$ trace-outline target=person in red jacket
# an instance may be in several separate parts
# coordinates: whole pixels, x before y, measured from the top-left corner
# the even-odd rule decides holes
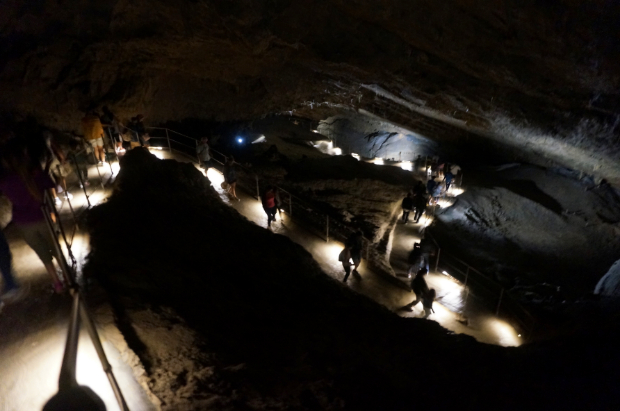
[[[272,221],[276,221],[277,203],[276,192],[274,186],[268,186],[265,192],[262,197],[262,204],[266,214],[268,218],[268,227],[270,227]]]

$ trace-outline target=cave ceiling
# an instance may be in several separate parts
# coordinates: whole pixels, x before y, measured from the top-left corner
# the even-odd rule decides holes
[[[122,118],[144,112],[151,123],[196,118],[220,121],[250,119],[276,113],[318,119],[353,110],[385,119],[428,137],[449,140],[478,137],[527,153],[534,162],[551,162],[609,179],[613,184],[620,184],[620,121],[618,116],[620,72],[620,3],[613,1],[457,0],[453,1],[287,0],[65,1],[33,0],[0,2],[0,106],[4,111],[33,116],[50,127],[77,131],[82,109],[91,104],[111,106]]]

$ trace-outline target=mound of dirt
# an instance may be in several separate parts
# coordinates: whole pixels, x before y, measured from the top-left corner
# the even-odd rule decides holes
[[[548,409],[552,407],[598,407],[619,405],[614,387],[618,377],[616,339],[597,337],[592,334],[561,345],[506,349],[479,344],[469,337],[450,335],[434,322],[399,317],[323,274],[310,254],[289,239],[256,226],[220,201],[208,181],[191,165],[159,159],[138,148],[124,156],[115,191],[108,202],[93,209],[89,217],[92,251],[84,274],[97,277],[111,295],[120,331],[146,368],[152,392],[161,399],[163,410],[239,410],[256,409],[285,410],[337,409],[360,410],[405,410],[414,405],[424,408],[495,409]],[[580,398],[566,398],[566,392],[579,389]],[[594,348],[592,340],[601,342]]]

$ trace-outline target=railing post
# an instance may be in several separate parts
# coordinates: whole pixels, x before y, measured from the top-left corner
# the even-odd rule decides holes
[[[260,193],[259,180],[258,175],[255,175],[256,186],[257,200],[261,201],[260,200]]]
[[[84,179],[84,177],[77,161],[77,156],[76,158],[75,154],[71,154],[71,158],[73,159],[75,170],[85,195],[86,200],[89,208],[91,207],[91,203],[90,202],[89,197]],[[85,177],[88,178],[88,176]]]
[[[327,214],[326,219],[326,242],[329,242],[329,217]]]
[[[292,195],[293,194],[289,193],[289,214],[292,218]]]
[[[172,153],[171,144],[169,136],[169,133],[167,127],[165,130],[166,132],[166,136],[169,149],[169,152]]]
[[[438,247],[436,260],[435,267],[435,272],[438,272],[438,267],[440,256],[441,249]]]
[[[470,267],[468,265],[466,271],[466,276],[464,286],[465,289],[467,287],[469,271],[470,271]]]
[[[504,288],[502,288],[500,292],[500,295],[496,310],[496,316],[498,316],[500,308],[502,301],[504,290]]]

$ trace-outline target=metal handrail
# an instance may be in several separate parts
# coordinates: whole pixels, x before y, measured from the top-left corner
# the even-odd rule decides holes
[[[53,240],[55,254],[66,282],[73,296],[73,303],[64,354],[58,381],[59,393],[69,390],[78,386],[76,375],[76,366],[79,337],[80,321],[84,324],[97,353],[105,373],[122,411],[129,411],[128,407],[105,354],[103,347],[95,326],[88,312],[80,295],[80,290],[76,280],[75,272],[68,265],[55,229],[54,224],[58,225],[70,256],[74,260],[70,245],[64,235],[64,229],[50,192],[46,190],[41,208]],[[55,223],[51,217],[53,212],[57,219]]]

